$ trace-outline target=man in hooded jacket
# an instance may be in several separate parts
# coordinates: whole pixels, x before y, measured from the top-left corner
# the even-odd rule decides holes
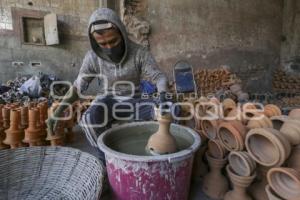
[[[124,117],[133,116],[128,112],[112,113],[114,108],[131,110],[133,104],[144,102],[136,92],[142,79],[148,81],[156,86],[159,93],[161,102],[165,100],[165,93],[167,90],[167,78],[159,69],[151,53],[145,48],[129,40],[124,26],[120,19],[115,12],[107,8],[100,8],[91,15],[88,29],[88,33],[92,50],[87,51],[77,78],[67,94],[63,99],[61,104],[55,111],[52,117],[47,120],[48,132],[53,133],[58,121],[57,119],[63,115],[63,111],[71,104],[80,98],[82,94],[88,87],[93,78],[98,78],[100,91],[105,94],[98,95],[89,108],[82,116],[80,124],[88,139],[91,145],[97,149],[99,153],[99,158],[104,161],[104,155],[97,147],[97,138],[111,123],[117,117]],[[139,115],[139,120],[147,120],[151,119],[151,106],[141,106],[138,111]],[[108,122],[103,126],[104,121]]]

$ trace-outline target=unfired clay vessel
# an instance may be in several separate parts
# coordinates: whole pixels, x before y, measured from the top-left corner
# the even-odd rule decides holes
[[[24,131],[28,126],[28,108],[27,106],[23,106],[22,108],[21,106],[21,127]]]
[[[233,190],[226,193],[224,200],[252,200],[252,199],[247,193],[247,189],[253,181],[256,176],[256,175],[255,171],[251,176],[240,176],[234,173],[234,172],[230,166],[231,165],[227,165],[226,170],[230,180],[233,186]]]
[[[297,120],[300,120],[300,109],[298,108],[299,109],[294,109],[290,111],[288,117],[289,115],[289,118]]]
[[[22,131],[20,121],[21,123],[21,117],[20,110],[14,109],[12,109],[10,113],[10,128],[5,131],[6,135],[6,137],[3,143],[9,145],[13,149],[18,147],[22,147],[22,140],[24,136],[24,132]]]
[[[265,188],[265,190],[268,196],[269,200],[284,200],[278,196],[272,189],[268,184]]]
[[[219,125],[217,135],[218,133],[218,137],[223,146],[229,151],[240,151],[244,149],[244,142],[246,135],[246,130],[245,126],[239,121],[236,120],[232,121],[228,121],[220,123]]]
[[[288,168],[273,168],[268,171],[268,172],[267,176],[269,185],[274,191],[277,194],[284,199],[291,199],[291,200],[295,199],[300,199],[300,172],[299,172],[294,169]]]
[[[219,120],[202,120],[202,124],[201,125],[203,132],[207,138],[212,139],[210,140],[214,140],[217,139],[217,135],[218,125],[220,122]]]
[[[264,109],[264,113],[267,117],[271,118],[270,117],[276,116],[280,116],[282,114],[280,108],[277,106],[273,104],[269,104],[265,106]]]
[[[253,200],[266,200],[268,199],[267,194],[265,190],[265,188],[267,184],[267,178],[266,176],[269,169],[269,168],[259,165],[257,168],[257,179],[249,188],[249,193],[253,198]]]
[[[279,115],[281,116],[274,116],[270,118],[272,122],[273,126],[274,129],[279,130],[280,130],[285,121],[288,120],[288,116],[284,115]]]
[[[209,140],[208,143],[208,152],[210,156],[216,159],[221,159],[225,158],[228,153],[228,152],[220,142],[219,140]]]
[[[206,157],[208,161],[210,170],[208,174],[204,177],[202,191],[208,196],[213,199],[223,199],[229,188],[228,180],[226,178],[222,173],[222,167],[223,169],[227,162],[227,158],[221,159],[216,159],[212,157],[207,153],[206,152]]]
[[[151,136],[148,141],[147,148],[150,150],[151,154],[160,154],[158,155],[174,153],[177,151],[177,146],[175,138],[172,136],[169,130],[172,119],[171,114],[169,114],[161,115],[159,110],[156,110],[157,119],[159,123],[159,127],[158,131]]]
[[[247,126],[248,129],[261,128],[272,128],[273,126],[272,121],[267,117],[263,115],[256,114],[248,121]]]
[[[282,126],[280,130],[280,131],[289,141],[291,145],[296,145],[300,144],[300,120],[296,120],[288,119],[290,120],[286,120],[285,122]]]
[[[264,166],[268,167],[272,167],[281,166],[286,160],[289,156],[291,152],[291,146],[287,139],[278,130],[270,128],[256,128],[258,129],[253,129],[249,131],[246,137],[246,141],[245,142],[247,150],[250,156],[258,163]]]
[[[246,151],[231,151],[228,158],[229,162],[229,164],[236,175],[243,176],[251,176],[256,169],[256,163],[250,156]]]
[[[3,125],[4,129],[8,129],[10,125],[10,110],[11,108],[9,106],[5,105],[2,109],[3,121]]]
[[[292,168],[300,172],[300,145],[296,146],[295,145],[292,149],[292,152],[290,156],[287,161],[287,166],[290,168]]]
[[[226,99],[224,99],[223,103],[222,101],[223,106],[223,110],[224,116],[227,116],[229,112],[230,112],[234,109],[236,108],[236,104],[232,99],[228,98]]]

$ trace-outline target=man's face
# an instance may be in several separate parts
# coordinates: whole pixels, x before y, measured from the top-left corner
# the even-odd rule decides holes
[[[112,48],[116,46],[122,41],[122,37],[119,31],[113,28],[111,29],[105,30],[104,32],[100,34],[96,32],[93,33],[93,36],[96,41],[101,48]]]

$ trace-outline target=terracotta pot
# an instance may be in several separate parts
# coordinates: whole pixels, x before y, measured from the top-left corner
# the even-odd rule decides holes
[[[281,134],[278,130],[270,128],[256,128],[258,129],[253,129],[249,131],[246,137],[246,141],[245,142],[247,150],[251,157],[258,163],[264,166],[271,167],[281,166],[289,156],[291,151],[291,146],[287,139]]]
[[[273,168],[271,169],[270,169],[267,175],[268,182],[270,186],[278,195],[284,199],[299,199],[300,197],[300,172],[290,168]]]
[[[226,99],[224,99],[223,103],[222,101],[223,109],[224,116],[227,116],[229,112],[233,110],[235,107],[236,109],[236,104],[232,99],[228,98]]]
[[[225,158],[225,157],[228,153],[228,152],[223,146],[220,142],[219,140],[211,140],[209,141],[208,142],[208,154],[212,157],[216,159],[221,159]]]
[[[250,176],[240,176],[234,173],[234,172],[230,166],[231,165],[227,165],[226,170],[230,180],[233,186],[233,190],[226,193],[224,200],[252,200],[252,198],[246,193],[247,189],[251,184],[255,178],[256,177],[256,173],[255,172]]]
[[[282,126],[280,130],[281,133],[289,140],[290,144],[295,145],[296,145],[300,144],[300,121],[298,120],[294,120],[290,119],[292,120],[286,120],[284,124]]]
[[[244,119],[242,110],[239,108],[234,108],[234,109],[230,111],[227,115],[228,116],[225,116],[227,121],[233,120],[237,120],[242,122],[244,125],[247,121]]]
[[[284,200],[278,196],[272,189],[268,184],[265,188],[265,190],[268,196],[269,200]]]
[[[37,121],[39,117],[38,116],[39,114],[38,109],[34,108],[29,110],[29,126],[25,131],[25,137],[23,141],[24,143],[28,143],[30,147],[31,146],[38,146],[41,142],[41,137],[40,133],[41,131],[39,126],[38,128],[38,124]]]
[[[208,138],[212,140],[218,139],[217,138],[217,134],[218,124],[221,123],[217,120],[202,120],[202,124],[201,125],[204,135]]]
[[[268,199],[267,194],[265,190],[265,188],[267,184],[267,178],[266,176],[269,169],[269,168],[264,167],[259,165],[257,168],[257,179],[249,188],[249,193],[253,198],[255,200],[266,200]]]
[[[269,116],[269,118],[274,116],[278,116],[282,115],[281,111],[279,107],[273,104],[269,104],[265,106],[264,109],[264,113],[268,118]]]
[[[240,176],[251,176],[256,169],[256,163],[250,156],[247,152],[243,151],[239,152],[233,151],[229,154],[228,161],[229,159],[229,164],[234,172],[236,174]]]
[[[290,111],[288,116],[290,117],[288,118],[299,120],[300,118],[300,109],[294,109]]]
[[[208,171],[208,167],[206,163],[203,160],[204,155],[207,149],[207,145],[205,144],[204,143],[196,152],[194,158],[193,168],[192,175],[192,180],[199,180],[206,175]]]
[[[273,128],[273,125],[271,120],[267,117],[263,115],[257,115],[257,114],[249,120],[247,124],[247,128],[249,129],[260,128]]]
[[[246,129],[241,122],[237,121],[226,121],[219,124],[218,131],[217,133],[221,143],[228,151],[240,151],[244,149],[244,142],[246,135]]]
[[[12,109],[10,112],[10,128],[5,131],[6,135],[6,137],[3,143],[8,145],[12,148],[22,147],[22,140],[24,136],[24,133],[20,127],[21,117],[20,110],[18,110]]]
[[[158,131],[151,136],[148,141],[147,148],[152,152],[156,154],[162,155],[163,154],[168,154],[173,153],[177,151],[177,145],[175,139],[171,134],[169,130],[170,128],[171,121],[172,119],[170,114],[162,115],[160,115],[160,112],[157,108],[156,113],[157,115],[157,119],[159,123],[159,127]]]
[[[290,156],[287,161],[287,166],[290,168],[292,168],[300,172],[300,145],[296,146],[295,145],[292,149],[292,152]]]
[[[289,117],[285,115],[282,115],[278,116],[274,116],[270,118],[272,122],[273,126],[274,129],[279,130],[280,130],[285,121],[289,119]]]
[[[2,111],[3,105],[0,104],[0,150],[9,148],[9,146],[4,144],[3,141],[5,138],[5,134],[4,130],[3,123]]]
[[[208,174],[204,177],[203,181],[203,185],[202,189],[205,194],[209,197],[213,199],[223,199],[229,188],[228,180],[226,178],[222,173],[222,167],[223,169],[227,162],[227,158],[221,159],[215,159],[212,157],[207,153],[206,154],[206,158],[207,158],[210,170]]]

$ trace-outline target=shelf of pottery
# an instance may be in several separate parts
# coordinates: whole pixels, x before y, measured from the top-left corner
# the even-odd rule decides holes
[[[193,173],[192,177],[195,179],[203,179],[203,190],[206,195],[213,199],[238,200],[243,199],[268,200],[279,199],[300,200],[300,109],[294,109],[290,111],[288,115],[282,115],[281,109],[277,105],[269,104],[264,106],[264,110],[258,111],[256,105],[249,103],[239,106],[231,99],[225,99],[222,103],[215,98],[209,99],[202,97],[192,103],[199,108],[194,111],[199,113],[194,117],[194,130],[199,134],[202,139],[202,145],[195,155]],[[215,113],[216,108],[222,110],[223,116],[210,120],[203,118],[210,112]],[[207,102],[212,102],[220,107],[207,106]]]
[[[68,108],[64,113],[66,119],[58,121],[55,131],[51,134],[47,132],[47,126],[45,122],[49,116],[53,113],[59,104],[58,102],[54,102],[50,108],[48,108],[48,102],[30,102],[25,105],[20,103],[13,103],[4,105],[0,105],[0,149],[15,148],[29,146],[41,146],[50,145],[55,146],[59,145],[60,146],[66,143],[72,142],[74,135],[73,128],[76,124],[79,112],[80,113],[87,107],[79,102],[75,102],[72,106],[72,108]],[[72,112],[69,110],[72,109]]]

